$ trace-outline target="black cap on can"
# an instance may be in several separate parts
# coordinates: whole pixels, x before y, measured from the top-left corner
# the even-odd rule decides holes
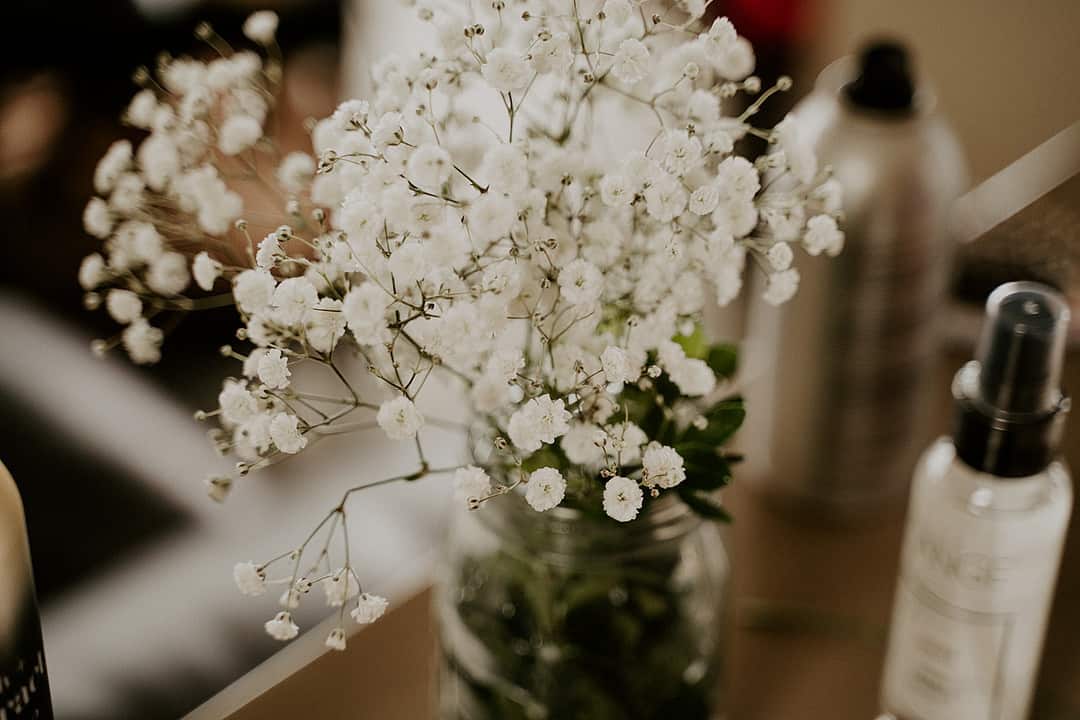
[[[906,115],[914,109],[914,83],[910,66],[909,55],[904,45],[891,40],[878,40],[865,45],[859,53],[858,76],[843,89],[850,102],[858,108],[900,115]]]
[[[974,360],[959,371],[954,382],[958,413],[955,443],[959,457],[976,470],[1002,477],[1022,477],[1038,473],[1052,461],[1057,449],[1061,425],[1069,405],[1061,386],[1069,313],[1068,305],[1058,292],[1047,286],[1032,282],[1013,282],[998,287],[987,300],[986,317]]]

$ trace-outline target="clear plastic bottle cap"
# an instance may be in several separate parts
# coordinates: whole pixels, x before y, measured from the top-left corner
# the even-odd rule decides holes
[[[1062,400],[1061,381],[1070,313],[1065,298],[1055,290],[1037,282],[1012,282],[998,287],[989,297],[986,308],[986,318],[975,357],[980,366],[976,401],[993,409],[996,414],[1041,414],[1054,412]]]

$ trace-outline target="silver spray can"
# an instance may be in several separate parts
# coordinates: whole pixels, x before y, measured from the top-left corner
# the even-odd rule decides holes
[[[751,463],[741,477],[776,496],[837,510],[857,512],[880,505],[889,497],[902,497],[918,454],[927,439],[928,392],[937,351],[936,328],[945,301],[952,245],[946,231],[949,207],[967,185],[967,173],[959,143],[935,108],[931,92],[914,82],[904,48],[891,42],[868,45],[858,58],[843,58],[823,70],[812,93],[795,108],[795,116],[843,191],[845,248],[837,259],[801,258],[797,266],[802,276],[798,300],[776,309],[757,299],[749,307],[745,362],[748,426],[743,442]]]

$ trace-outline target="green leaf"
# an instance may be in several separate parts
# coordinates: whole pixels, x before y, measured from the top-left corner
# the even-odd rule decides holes
[[[546,445],[522,461],[522,469],[527,473],[529,473],[543,467],[554,467],[560,469],[566,467],[564,459],[560,451],[554,445]]]
[[[674,337],[674,341],[682,347],[687,357],[705,360],[711,350],[708,344],[701,324],[695,324],[693,333],[689,335],[678,335]]]
[[[721,378],[730,379],[737,372],[738,351],[736,346],[732,344],[722,343],[718,343],[709,348],[706,362],[716,375]]]
[[[734,397],[718,402],[707,410],[704,415],[708,423],[704,430],[691,426],[684,434],[679,443],[710,446],[717,448],[724,444],[741,426],[745,418],[745,407],[741,397]]]
[[[681,499],[693,510],[704,518],[722,522],[732,522],[732,517],[716,497],[712,493],[680,487],[678,493]]]
[[[715,490],[730,484],[733,478],[730,467],[725,459],[714,451],[710,451],[699,446],[677,446],[676,449],[684,458],[686,473],[686,478],[680,486],[696,490]]]

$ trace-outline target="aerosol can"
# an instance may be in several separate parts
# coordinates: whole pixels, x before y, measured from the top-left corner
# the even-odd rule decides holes
[[[936,326],[942,314],[952,251],[946,228],[949,208],[968,183],[966,168],[958,142],[935,108],[932,93],[915,83],[905,48],[889,42],[869,45],[858,58],[844,58],[824,69],[812,93],[794,109],[795,117],[842,189],[846,246],[838,258],[825,263],[802,257],[797,266],[802,277],[799,301],[775,308],[757,299],[750,305],[746,354],[749,423],[744,440],[752,465],[743,476],[771,494],[846,513],[881,506],[886,499],[902,497],[920,449],[927,441],[924,417],[937,347]]]

